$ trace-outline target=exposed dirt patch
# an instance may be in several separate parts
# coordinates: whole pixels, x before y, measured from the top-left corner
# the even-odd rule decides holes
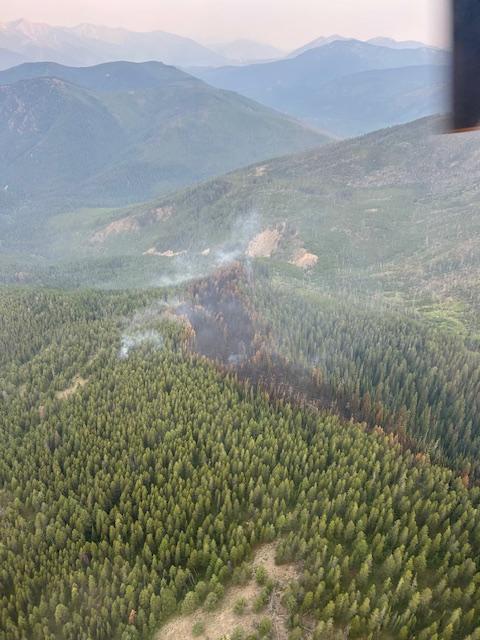
[[[172,216],[174,212],[174,208],[170,205],[166,206],[153,208],[140,215],[133,214],[112,222],[105,227],[94,233],[90,238],[90,242],[95,243],[103,243],[109,236],[138,231],[140,229],[166,220]]]
[[[104,228],[94,233],[91,237],[89,242],[96,243],[103,243],[109,237],[113,235],[118,235],[124,233],[128,233],[136,231],[139,229],[139,222],[134,216],[128,216],[128,217],[112,222]]]
[[[279,565],[275,564],[276,546],[275,542],[261,546],[256,552],[253,561],[253,567],[256,568],[262,566],[265,568],[270,578],[286,584],[291,581],[296,580],[300,577],[299,567],[294,563]]]
[[[254,633],[259,623],[263,618],[268,617],[272,620],[273,626],[272,640],[288,640],[288,631],[285,625],[287,614],[280,601],[283,592],[289,581],[298,579],[300,574],[297,566],[291,564],[279,566],[275,564],[275,552],[277,546],[273,543],[261,546],[255,554],[252,564],[253,570],[263,565],[269,577],[278,583],[270,596],[270,600],[266,607],[258,613],[253,610],[253,603],[260,594],[262,590],[253,577],[247,584],[240,586],[232,586],[228,589],[217,610],[212,612],[206,612],[200,609],[192,614],[178,617],[165,626],[157,635],[156,640],[192,640],[196,637],[205,640],[217,640],[223,636],[231,633],[237,627],[241,627],[246,635]],[[234,612],[235,603],[240,599],[245,599],[247,603],[244,613],[240,615]],[[193,625],[200,622],[204,624],[204,631],[201,635],[195,636],[192,632]]]
[[[176,252],[170,249],[160,253],[158,255],[165,257],[169,257],[170,258],[175,257],[186,254],[187,252],[188,251],[184,250]]]
[[[246,255],[253,258],[270,257],[277,251],[282,235],[282,229],[276,228],[273,229],[267,228],[252,239],[249,244],[246,250]]]
[[[290,264],[293,264],[298,267],[305,269],[309,269],[314,267],[317,263],[319,259],[317,255],[312,253],[307,252],[306,249],[302,248],[296,253],[290,262]]]
[[[80,388],[86,385],[88,381],[80,376],[75,377],[71,386],[61,391],[56,392],[55,397],[60,400],[64,400],[72,395]]]
[[[262,165],[255,168],[255,176],[258,177],[264,176],[267,170],[267,166],[266,165]]]
[[[162,252],[158,251],[154,246],[143,253],[143,255],[147,255],[171,258],[186,254],[187,252],[188,251],[184,250],[176,252],[170,249]]]

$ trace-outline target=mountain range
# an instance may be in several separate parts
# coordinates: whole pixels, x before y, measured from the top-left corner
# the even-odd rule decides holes
[[[83,24],[73,27],[56,26],[21,19],[0,24],[0,70],[25,62],[38,62],[51,61],[70,66],[90,66],[106,62],[127,60],[137,62],[154,60],[180,67],[215,67],[229,65],[237,65],[295,57],[305,52],[335,42],[349,39],[339,35],[320,37],[289,53],[269,44],[245,38],[229,41],[202,44],[191,39],[163,31],[137,32],[126,29],[87,24]],[[417,42],[397,42],[393,38],[372,38],[368,43],[389,48],[406,49],[426,48],[424,44]]]
[[[338,39],[336,35],[333,42],[321,42],[294,57],[268,63],[192,71],[199,77],[214,86],[235,91],[268,106],[290,114],[338,137],[358,135],[387,126],[403,123],[419,117],[446,111],[448,52],[428,47],[400,48],[367,43],[355,40]]]
[[[117,28],[88,24],[83,24],[73,27],[56,26],[19,19],[11,22],[0,24],[0,70],[25,62],[39,62],[50,61],[73,66],[89,66],[106,62],[126,60],[140,62],[154,60],[181,67],[214,67],[229,64],[242,64],[283,58],[287,53],[274,46],[246,38],[229,41],[209,43],[205,45],[191,39],[163,31],[137,32],[122,28]]]
[[[178,67],[215,87],[233,91],[262,104],[297,118],[330,136],[339,138],[350,137],[448,110],[447,71],[450,56],[447,52],[412,41],[399,42],[390,38],[378,37],[366,42],[350,39],[338,34],[316,39],[288,54],[272,46],[246,39],[205,45],[166,32],[137,33],[122,29],[83,24],[76,27],[57,27],[20,20],[0,25],[0,71],[27,61],[54,61],[69,66],[90,66],[117,60],[142,61],[155,60]]]
[[[41,211],[83,205],[120,205],[137,201],[267,158],[324,144],[326,137],[290,118],[233,93],[216,89],[177,69],[157,62],[137,63],[119,62],[84,68],[65,67],[54,63],[25,64],[0,73],[0,201],[2,213],[34,210],[36,215]]]
[[[20,57],[19,61],[37,62],[50,61],[72,66],[89,66],[111,61],[119,61],[126,60],[136,62],[155,60],[166,64],[185,67],[197,65],[204,66],[216,66],[227,63],[228,59],[191,39],[161,31],[135,32],[120,28],[115,28],[84,24],[74,27],[63,27],[31,22],[24,20],[0,24],[0,48]],[[9,60],[4,63],[4,57],[0,53],[0,63],[5,69]]]

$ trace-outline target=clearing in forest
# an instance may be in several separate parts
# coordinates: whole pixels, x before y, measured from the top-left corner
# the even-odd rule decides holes
[[[271,639],[276,640],[288,640],[288,631],[286,625],[287,613],[281,602],[282,595],[288,583],[299,578],[299,568],[293,564],[275,565],[276,544],[272,543],[258,547],[251,565],[253,570],[251,579],[244,585],[233,585],[227,588],[224,596],[215,610],[210,612],[200,608],[191,614],[177,617],[160,630],[155,640],[216,640],[229,635],[237,628],[241,628],[245,636],[255,633],[262,620],[270,619],[272,626]],[[254,571],[262,566],[269,579],[273,580],[276,584],[270,595],[268,603],[259,611],[254,610],[254,602],[261,594],[263,588],[256,580]],[[245,608],[242,613],[237,613],[236,609],[242,600]]]
[[[55,397],[60,400],[64,400],[72,395],[80,388],[87,384],[87,380],[80,376],[76,376],[73,381],[71,386],[61,391],[56,392]]]

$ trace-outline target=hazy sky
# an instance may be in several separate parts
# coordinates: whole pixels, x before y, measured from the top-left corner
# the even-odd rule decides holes
[[[142,31],[159,29],[203,40],[228,40],[242,37],[262,40],[286,49],[298,46],[321,35],[339,34],[365,39],[379,34],[401,39],[416,39],[433,43],[443,43],[442,16],[448,0],[0,0],[0,22],[24,17],[29,20],[53,24],[74,25],[83,22],[120,26]]]

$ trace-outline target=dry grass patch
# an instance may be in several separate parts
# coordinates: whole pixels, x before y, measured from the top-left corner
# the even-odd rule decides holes
[[[290,264],[293,264],[300,268],[307,269],[313,268],[317,263],[319,259],[317,255],[308,252],[303,248],[298,251],[290,262]]]
[[[261,621],[266,618],[270,618],[272,622],[272,640],[288,640],[288,631],[285,625],[287,614],[281,602],[281,597],[285,588],[289,582],[299,578],[299,569],[295,564],[275,565],[276,544],[264,544],[256,551],[251,566],[253,570],[252,578],[245,584],[240,586],[235,585],[228,587],[223,598],[215,611],[210,612],[200,609],[191,614],[178,616],[164,627],[156,636],[156,640],[218,640],[224,636],[229,636],[237,627],[241,628],[246,636],[255,633]],[[255,569],[263,567],[269,579],[273,580],[276,584],[264,609],[258,612],[254,610],[255,600],[262,594],[263,587],[255,580]],[[246,603],[243,613],[235,613],[236,606],[242,599]],[[200,633],[194,634],[195,625],[203,629]]]
[[[246,251],[246,255],[253,258],[270,257],[277,251],[282,234],[278,229],[269,229],[269,228],[256,235],[250,242]]]
[[[111,236],[138,231],[139,227],[138,220],[132,216],[128,216],[128,217],[118,220],[112,222],[102,229],[94,233],[90,238],[90,242],[95,243],[103,243]]]

